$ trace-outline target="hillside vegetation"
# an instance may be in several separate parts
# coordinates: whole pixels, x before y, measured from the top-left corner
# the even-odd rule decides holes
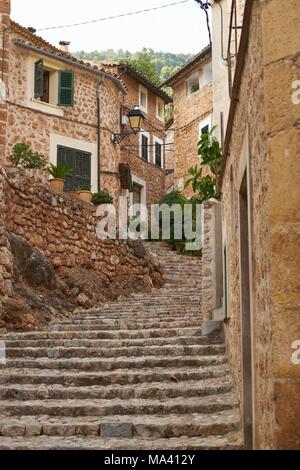
[[[117,50],[117,51],[110,49],[103,51],[93,51],[91,52],[79,51],[74,54],[79,59],[95,61],[123,61],[132,65],[140,72],[155,83],[160,84],[168,78],[192,58],[192,54],[161,52],[157,52],[152,49],[143,48],[142,51],[131,53],[122,49]]]

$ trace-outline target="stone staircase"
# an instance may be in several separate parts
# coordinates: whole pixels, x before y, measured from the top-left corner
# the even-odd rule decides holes
[[[181,256],[162,243],[147,244],[151,252],[158,254],[165,267],[165,286],[149,294],[139,294],[103,307],[101,310],[92,310],[76,313],[71,319],[54,323],[36,332],[6,334],[1,339],[6,342],[7,362],[0,367],[0,449],[33,449],[166,450],[241,449],[240,418],[225,353],[224,342],[220,336],[201,337],[201,293],[199,289],[201,266],[199,259]]]

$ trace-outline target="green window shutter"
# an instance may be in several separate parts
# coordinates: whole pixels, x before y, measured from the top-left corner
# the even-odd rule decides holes
[[[59,82],[58,105],[61,106],[68,107],[72,107],[74,104],[74,72],[72,71],[59,71]]]
[[[34,93],[35,99],[40,99],[43,97],[44,89],[44,65],[43,60],[40,60],[35,63],[35,74]]]

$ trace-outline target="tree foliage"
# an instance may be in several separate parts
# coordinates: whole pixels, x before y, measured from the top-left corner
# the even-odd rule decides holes
[[[159,78],[159,82],[163,82],[176,72],[192,58],[192,54],[178,54],[167,52],[155,51],[150,48],[143,48],[142,50],[134,53],[131,53],[127,50],[120,49],[115,51],[116,50],[111,49],[100,51],[95,50],[91,52],[79,51],[74,54],[77,58],[84,60],[99,61],[122,61],[134,64],[136,68],[148,78],[155,81]]]

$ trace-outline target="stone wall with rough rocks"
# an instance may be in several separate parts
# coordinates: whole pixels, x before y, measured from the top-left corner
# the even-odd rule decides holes
[[[162,271],[157,257],[150,256],[140,241],[99,240],[96,234],[96,227],[99,221],[94,206],[80,201],[73,196],[66,194],[54,194],[38,175],[15,167],[5,167],[0,175],[0,189],[2,216],[1,236],[0,283],[0,298],[13,297],[11,278],[14,278],[17,293],[30,299],[37,294],[36,288],[57,292],[57,296],[61,296],[61,303],[54,302],[54,308],[70,310],[78,305],[84,307],[91,307],[121,296],[141,291],[149,291],[162,285]],[[53,289],[49,287],[48,277],[42,284],[37,286],[33,271],[39,258],[45,266],[53,266],[57,281],[53,281]],[[23,291],[22,278],[32,290]],[[19,253],[28,250],[28,257],[20,259]],[[13,258],[8,240],[9,235],[12,244],[14,257]],[[53,292],[50,296],[51,305],[50,312],[53,305]],[[34,308],[39,300],[35,299]],[[50,267],[48,276],[52,276]],[[32,321],[33,326],[37,323]],[[10,306],[12,310],[12,300]]]
[[[0,59],[1,77],[1,87],[5,86],[6,91],[7,90],[8,82],[9,62],[10,52],[10,40],[9,35],[1,34],[0,39],[1,55]],[[5,100],[1,100],[0,103],[0,164],[3,164],[5,155],[6,136],[7,116],[7,103]],[[11,2],[10,0],[0,0],[0,21],[1,31],[3,31],[9,27],[10,20]]]
[[[8,297],[12,294],[12,287],[13,265],[13,258],[10,247],[9,240],[9,236],[5,224],[5,216],[6,210],[4,196],[7,191],[7,183],[5,174],[0,166],[0,312],[3,307],[2,301]]]

